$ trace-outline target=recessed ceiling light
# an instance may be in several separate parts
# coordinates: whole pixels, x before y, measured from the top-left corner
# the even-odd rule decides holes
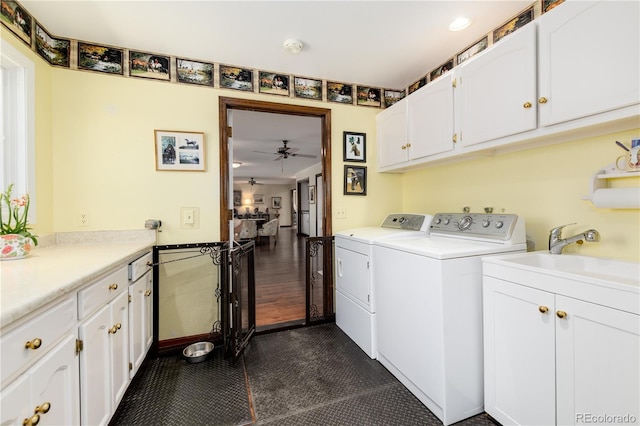
[[[459,31],[466,28],[470,25],[470,19],[465,17],[457,17],[449,26],[449,30],[454,31]]]
[[[233,162],[233,168],[237,168],[241,166],[243,164],[240,162]]]

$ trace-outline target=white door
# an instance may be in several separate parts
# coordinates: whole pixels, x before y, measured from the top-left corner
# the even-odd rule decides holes
[[[596,2],[570,1],[539,18],[539,98],[545,98],[545,103],[539,105],[540,125],[546,126],[640,103],[640,80],[638,76],[640,60],[640,1],[600,1]]]
[[[483,282],[484,373],[485,387],[485,411],[502,424],[541,425],[555,425],[555,346],[554,329],[555,325],[554,304],[554,295],[549,293],[485,276]]]
[[[486,51],[462,64],[456,72],[457,80],[455,108],[456,108],[456,125],[459,143],[466,146],[484,142],[534,129],[537,125],[536,100],[536,27],[534,23],[529,24],[501,40]]]
[[[640,320],[637,315],[566,297],[556,296],[556,310],[563,313],[563,318],[556,318],[557,378],[557,424],[581,424],[588,423],[587,415],[633,415],[637,417],[640,410]],[[623,421],[611,421],[607,420],[603,423],[626,423]]]

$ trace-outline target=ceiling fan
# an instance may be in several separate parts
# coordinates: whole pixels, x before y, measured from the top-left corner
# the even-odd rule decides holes
[[[283,146],[277,148],[276,152],[253,151],[253,152],[265,154],[277,155],[278,156],[273,160],[276,161],[293,157],[316,158],[316,155],[304,154],[297,153],[298,149],[294,148],[288,147],[288,140],[282,140]]]
[[[253,187],[255,185],[263,185],[263,183],[260,183],[256,181],[252,176],[248,181],[248,185],[249,184]]]

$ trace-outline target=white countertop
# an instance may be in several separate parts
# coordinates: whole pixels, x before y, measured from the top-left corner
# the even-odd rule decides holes
[[[67,233],[57,234],[53,238],[45,239],[26,258],[0,262],[0,328],[4,328],[17,320],[63,295],[73,292],[119,266],[128,264],[150,250],[156,243],[156,235],[154,230],[136,230],[134,231],[108,231]]]

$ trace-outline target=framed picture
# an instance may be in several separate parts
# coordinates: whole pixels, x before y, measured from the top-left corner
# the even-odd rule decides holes
[[[282,205],[281,202],[281,197],[271,197],[271,205],[273,209],[280,209]]]
[[[254,200],[254,204],[264,204],[264,195],[262,194],[254,194],[253,196]]]
[[[430,77],[430,81],[432,81],[436,79],[446,72],[451,70],[452,68],[453,70],[453,58],[452,58],[432,71],[431,70]]]
[[[386,90],[385,88],[384,93],[384,107],[387,108],[394,104],[405,97],[405,93],[407,93],[403,90],[404,91]]]
[[[33,45],[31,36],[32,30],[32,16],[20,5],[16,1],[10,0],[1,0],[1,10],[0,19],[5,26],[29,46]]]
[[[357,105],[364,106],[377,107],[381,107],[381,98],[380,89],[360,86],[357,86]]]
[[[410,85],[408,89],[408,93],[410,94],[414,92],[427,84],[427,77],[425,76],[417,81],[411,85]]]
[[[177,131],[155,130],[155,144],[156,166],[156,171],[205,171],[204,132],[189,132]]]
[[[158,55],[150,53],[131,51],[129,53],[130,66],[129,69],[129,75],[133,77],[138,77],[170,81],[170,57]]]
[[[241,201],[242,195],[242,191],[240,190],[234,190],[233,193],[233,205],[235,206],[239,206],[243,203]]]
[[[177,80],[179,83],[183,83],[214,87],[214,66],[213,64],[177,58],[176,63]]]
[[[290,93],[289,88],[289,76],[287,75],[273,73],[261,71],[259,73],[259,93],[271,94],[275,95],[286,96],[288,97]]]
[[[493,43],[495,43],[507,35],[508,35],[525,25],[533,20],[533,7],[532,7],[495,30],[493,32]]]
[[[360,162],[366,162],[366,133],[361,133],[345,131],[343,134],[343,161]]]
[[[78,42],[78,69],[88,70],[113,74],[123,74],[123,50],[109,47]]]
[[[316,202],[316,189],[315,185],[310,185],[308,188],[308,199],[310,204],[315,204]]]
[[[248,69],[228,66],[224,65],[220,65],[220,87],[244,91],[253,91],[253,71]]]
[[[323,96],[323,87],[322,80],[318,80],[300,77],[294,77],[294,96],[299,98],[303,98],[317,100],[322,100]]]
[[[70,40],[66,39],[60,39],[52,37],[37,21],[35,27],[35,33],[36,51],[48,62],[52,65],[65,67],[69,67],[70,60],[69,56],[70,52]]]
[[[456,56],[456,64],[460,64],[473,56],[487,48],[488,44],[488,36],[485,37],[468,48],[461,52]]]
[[[364,166],[344,165],[344,195],[366,195],[366,174],[367,168]]]
[[[542,13],[545,13],[552,9],[558,5],[564,2],[564,0],[543,0],[542,3]]]
[[[343,103],[348,104],[353,104],[353,86],[349,84],[333,82],[327,82],[327,100],[331,102]]]

